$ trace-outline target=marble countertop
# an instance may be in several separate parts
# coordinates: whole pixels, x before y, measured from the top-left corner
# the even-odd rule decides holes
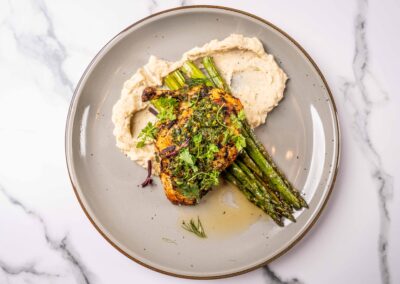
[[[194,281],[175,278],[151,271],[133,262],[118,252],[101,237],[85,216],[72,191],[66,168],[64,153],[64,128],[69,104],[75,86],[89,62],[109,39],[132,23],[154,12],[181,5],[216,4],[216,1],[174,1],[170,0],[116,1],[96,1],[0,0],[0,151],[0,283],[185,283]],[[340,169],[335,188],[328,204],[317,224],[304,239],[286,254],[264,268],[233,278],[209,281],[220,283],[400,283],[400,226],[399,163],[400,121],[400,89],[397,84],[400,62],[400,17],[400,2],[394,0],[374,1],[310,1],[220,0],[217,4],[244,10],[267,19],[293,36],[312,56],[326,77],[337,103],[342,133],[342,155]]]

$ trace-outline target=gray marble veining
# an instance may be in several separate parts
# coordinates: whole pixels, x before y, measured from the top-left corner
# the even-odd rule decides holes
[[[40,271],[34,266],[36,265],[31,263],[23,265],[14,267],[10,265],[3,261],[0,261],[0,269],[6,274],[11,277],[13,276],[17,276],[22,274],[26,274],[31,275],[36,277],[45,278],[49,280],[52,278],[58,278],[62,275],[56,274]]]
[[[20,6],[14,7],[13,2],[9,2],[11,12],[9,16],[6,20],[6,25],[12,33],[17,43],[17,46],[20,52],[27,58],[36,60],[41,64],[47,67],[53,75],[56,82],[57,93],[64,93],[66,100],[69,101],[72,96],[74,89],[74,85],[67,75],[63,68],[63,65],[68,56],[66,48],[63,43],[59,40],[55,32],[53,22],[48,10],[43,0],[35,0],[31,2],[35,13],[45,22],[46,28],[45,32],[27,31],[23,28],[25,19],[19,15],[19,10],[24,8]]]
[[[337,10],[325,3],[321,5],[305,1],[289,4],[279,1],[255,0],[250,6],[247,2],[224,0],[217,3],[207,0],[201,2],[190,0],[145,0],[144,6],[138,5],[136,1],[114,2],[88,0],[77,3],[72,1],[65,4],[44,0],[0,1],[0,77],[3,87],[0,97],[0,149],[10,146],[3,141],[15,139],[23,135],[14,135],[14,130],[23,125],[5,115],[5,110],[15,107],[15,98],[31,103],[36,112],[45,112],[56,106],[50,103],[53,94],[61,94],[65,102],[69,101],[73,93],[74,83],[65,70],[72,65],[77,69],[84,69],[88,62],[79,62],[83,55],[74,49],[78,40],[85,38],[85,45],[94,50],[100,49],[102,38],[95,40],[86,31],[75,38],[64,35],[71,30],[61,25],[75,25],[75,31],[80,31],[78,26],[104,18],[104,25],[95,28],[101,34],[107,25],[118,31],[120,27],[140,19],[145,13],[150,14],[163,9],[196,4],[214,4],[232,7],[252,12],[275,23],[285,29],[304,45],[315,46],[314,38],[335,42],[331,48],[349,49],[354,41],[353,62],[339,52],[340,68],[335,65],[328,50],[317,48],[311,54],[322,68],[328,79],[352,70],[340,86],[345,104],[340,106],[339,113],[345,113],[342,121],[342,128],[351,129],[351,137],[343,137],[343,145],[355,142],[364,155],[354,165],[368,164],[370,176],[365,177],[372,182],[364,191],[376,193],[374,197],[368,196],[363,202],[370,204],[377,204],[379,209],[371,208],[369,218],[379,215],[379,227],[369,226],[368,235],[356,235],[358,244],[367,239],[360,247],[368,252],[353,251],[365,259],[359,264],[366,280],[361,282],[360,274],[347,268],[355,263],[348,263],[334,250],[344,245],[337,245],[325,250],[321,256],[339,260],[332,261],[332,266],[321,269],[308,269],[310,265],[318,265],[313,249],[323,250],[324,240],[331,240],[326,232],[333,226],[341,226],[341,232],[348,235],[353,233],[352,219],[346,224],[337,211],[326,218],[317,235],[318,241],[296,251],[294,257],[266,266],[261,269],[243,276],[220,281],[224,283],[239,282],[282,284],[309,283],[328,283],[378,283],[380,278],[383,284],[398,283],[399,275],[395,269],[399,259],[396,255],[395,221],[399,211],[393,204],[398,195],[394,191],[398,176],[387,160],[387,150],[381,142],[373,140],[376,129],[371,129],[375,115],[384,106],[396,103],[396,95],[380,80],[385,73],[378,75],[376,54],[371,51],[372,41],[379,41],[376,28],[376,20],[381,17],[374,1],[357,0],[356,14],[352,14],[352,2],[334,1],[341,8]],[[188,281],[155,274],[129,261],[122,255],[110,253],[109,245],[102,240],[96,244],[96,253],[103,255],[102,259],[90,259],[93,247],[85,244],[101,238],[90,226],[79,226],[74,222],[64,224],[60,232],[51,226],[45,201],[59,188],[65,188],[66,179],[45,176],[46,182],[36,182],[45,178],[42,172],[22,177],[8,169],[9,162],[0,153],[0,177],[7,189],[0,186],[0,212],[4,217],[0,226],[0,245],[9,244],[11,237],[1,229],[9,226],[27,235],[21,243],[16,239],[11,247],[0,247],[0,283],[99,283],[114,283],[116,279],[134,282],[181,283]],[[11,82],[7,88],[4,83],[26,73],[17,71],[30,66],[33,71],[46,70],[46,76],[33,74],[34,80],[15,81],[30,91],[26,94]],[[34,180],[36,186],[48,185],[49,191],[38,191],[37,199],[28,206],[29,194],[25,196],[24,187]],[[61,155],[52,159],[46,157],[37,163],[39,168],[48,163],[59,172],[65,171],[64,161]],[[58,140],[38,129],[25,134],[35,140],[42,139],[60,144],[59,149],[63,150],[62,139]],[[397,12],[389,2],[380,2],[391,25],[398,25]],[[19,215],[38,231],[34,238],[30,236],[31,230],[13,220]],[[317,17],[321,14],[337,19],[338,30],[329,30],[332,20]],[[64,208],[58,212],[66,221],[77,217]],[[60,111],[57,128],[64,128],[65,113]],[[362,172],[341,184],[350,187],[355,183],[353,179],[361,178]],[[39,246],[42,251],[21,249],[27,246]],[[385,41],[380,41],[381,45],[395,44],[395,38]],[[71,192],[66,203],[75,204],[76,200]],[[310,14],[316,17],[318,24],[307,22]],[[398,72],[393,66],[385,66],[387,72]],[[53,265],[50,260],[43,261],[50,255],[58,262]],[[351,41],[341,40],[343,34],[348,34]],[[19,258],[13,259],[14,250],[18,250]],[[346,21],[354,16],[353,27]],[[78,247],[73,245],[78,239],[83,244]],[[375,16],[375,29],[371,29],[374,23],[370,16]],[[346,153],[350,156],[343,159],[354,159],[352,153]],[[334,31],[328,37],[324,37],[327,31]],[[358,210],[357,204],[352,205],[351,210]],[[17,146],[6,151],[19,151]],[[337,195],[345,194],[339,187]],[[30,159],[38,156],[32,155],[23,158]],[[347,209],[340,203],[340,210]],[[125,9],[131,12],[124,14]]]
[[[55,239],[50,236],[47,226],[43,218],[36,212],[30,209],[7,192],[4,187],[0,185],[0,192],[11,204],[21,209],[25,213],[28,218],[31,218],[37,221],[42,230],[44,238],[47,244],[49,249],[58,253],[62,259],[64,259],[74,272],[74,277],[78,283],[83,283],[87,284],[92,283],[91,279],[94,277],[82,262],[72,246],[69,242],[68,235],[64,236],[60,241]],[[1,255],[0,258],[0,269],[9,276],[14,276],[26,273],[38,277],[42,277],[47,279],[52,278],[58,278],[63,277],[63,275],[49,271],[39,271],[36,267],[36,263],[30,263],[18,266],[12,266],[1,260]]]
[[[149,1],[148,12],[149,14],[153,14],[158,8],[158,5],[157,0],[151,0]]]
[[[282,279],[282,277],[277,275],[274,271],[272,271],[268,265],[266,266],[264,266],[263,269],[268,284],[302,284],[303,282],[296,278],[294,278],[287,280]]]
[[[380,227],[378,241],[378,248],[380,260],[380,267],[382,283],[389,284],[391,279],[390,275],[387,251],[389,246],[388,234],[390,225],[390,213],[388,209],[388,204],[393,197],[393,177],[386,171],[379,152],[371,139],[369,127],[371,114],[376,106],[377,102],[389,102],[389,95],[379,86],[375,88],[381,92],[370,92],[366,85],[367,76],[369,76],[369,80],[377,84],[369,67],[369,51],[367,41],[367,26],[368,22],[367,18],[368,4],[368,0],[359,0],[358,4],[354,30],[355,42],[355,49],[352,67],[354,79],[345,81],[343,85],[343,90],[346,101],[350,103],[348,109],[352,117],[352,130],[371,168],[371,172],[372,176],[375,181],[375,187],[379,197],[380,219]]]

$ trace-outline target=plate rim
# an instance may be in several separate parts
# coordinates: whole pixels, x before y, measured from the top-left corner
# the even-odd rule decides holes
[[[64,143],[65,145],[65,157],[68,174],[74,193],[84,213],[91,223],[102,237],[119,252],[133,261],[145,267],[157,272],[167,275],[185,279],[206,280],[218,279],[232,277],[247,273],[262,267],[270,263],[283,255],[303,239],[304,237],[314,226],[324,210],[334,188],[339,169],[341,154],[341,132],[337,108],[334,98],[327,82],[319,67],[312,58],[300,44],[286,32],[269,21],[263,18],[242,10],[225,6],[213,5],[189,5],[187,6],[180,6],[160,11],[145,17],[131,24],[113,37],[100,49],[90,62],[81,76],[75,88],[70,103],[66,120]],[[315,69],[322,80],[328,94],[332,103],[334,120],[336,127],[336,133],[337,137],[335,145],[337,152],[333,178],[327,194],[321,206],[311,221],[303,232],[285,248],[281,252],[267,260],[259,264],[249,268],[230,273],[210,276],[199,276],[179,274],[171,272],[154,267],[135,258],[125,251],[110,239],[95,222],[89,213],[84,204],[72,179],[71,170],[72,166],[69,161],[68,146],[69,146],[68,135],[71,125],[71,116],[73,107],[82,83],[93,64],[104,50],[118,37],[125,32],[143,22],[154,17],[174,11],[198,9],[198,8],[213,9],[237,13],[254,19],[268,26],[284,36],[296,46],[305,56]]]

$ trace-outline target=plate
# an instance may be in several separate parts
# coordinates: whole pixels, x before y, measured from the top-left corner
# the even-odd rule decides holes
[[[229,8],[212,6],[190,6],[160,12],[137,22],[118,34],[100,51],[87,68],[78,85],[71,103],[66,128],[66,158],[71,181],[78,200],[87,216],[103,237],[118,250],[131,259],[147,267],[166,274],[189,278],[217,278],[231,276],[246,272],[261,266],[280,256],[300,240],[315,222],[328,199],[336,177],[339,155],[339,129],[334,101],[326,82],[316,64],[298,43],[274,25],[253,15]],[[178,59],[183,52],[216,38],[222,39],[233,33],[259,37],[267,52],[273,54],[279,64],[289,76],[285,97],[278,107],[270,113],[266,123],[257,129],[257,134],[277,163],[296,187],[302,191],[311,208],[297,213],[297,223],[288,222],[284,229],[265,218],[259,218],[243,230],[230,234],[201,239],[183,230],[179,225],[182,207],[172,205],[165,197],[159,180],[150,189],[137,187],[146,178],[146,171],[127,158],[116,148],[111,119],[112,108],[120,96],[122,85],[139,67],[146,63],[151,54],[173,61]]]

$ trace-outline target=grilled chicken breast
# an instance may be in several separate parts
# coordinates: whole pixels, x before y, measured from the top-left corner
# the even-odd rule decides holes
[[[155,145],[161,165],[161,179],[166,196],[172,203],[179,204],[192,205],[197,203],[212,187],[218,183],[220,173],[233,163],[237,156],[244,138],[240,134],[240,125],[239,114],[243,112],[243,107],[239,99],[220,89],[200,85],[194,87],[173,91],[148,87],[143,92],[142,101],[151,101],[158,111],[157,131]]]

